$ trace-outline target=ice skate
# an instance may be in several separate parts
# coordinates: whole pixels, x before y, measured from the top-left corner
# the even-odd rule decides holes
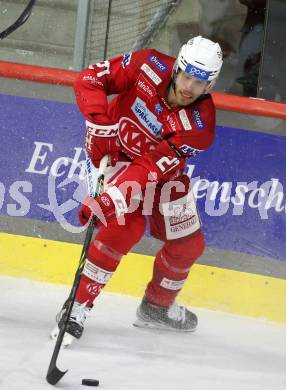
[[[81,337],[84,329],[84,324],[87,317],[90,313],[91,307],[86,307],[85,303],[81,304],[75,301],[73,306],[67,326],[63,341],[63,346],[67,347],[72,344],[75,338],[78,339]],[[51,339],[56,339],[61,328],[65,320],[65,316],[68,304],[66,301],[61,310],[56,316],[57,326],[53,330],[50,335]]]
[[[183,306],[179,306],[178,304],[174,303],[169,307],[164,307],[155,305],[147,301],[144,297],[141,303],[136,312],[137,318],[133,325],[137,327],[152,328],[162,329],[176,331],[183,331],[188,332],[195,331],[197,326],[198,320],[196,315]]]
[[[65,332],[62,343],[62,346],[65,347],[65,348],[71,346],[75,339],[72,335],[68,334],[70,333]],[[53,340],[56,340],[58,336],[60,330],[58,326],[59,325],[56,325],[50,334],[50,338]]]

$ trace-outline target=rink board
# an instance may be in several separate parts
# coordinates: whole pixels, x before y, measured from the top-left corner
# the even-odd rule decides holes
[[[286,281],[282,279],[252,274],[208,266],[195,264],[192,268],[190,275],[178,299],[182,303],[196,307],[201,307],[244,315],[268,320],[281,323],[286,323]],[[60,284],[71,284],[75,270],[77,266],[82,247],[80,245],[24,236],[19,236],[0,233],[0,240],[1,253],[0,258],[0,275],[6,275]],[[147,283],[151,278],[153,262],[153,257],[140,254],[130,253],[122,259],[121,264],[105,290],[112,292],[118,292],[126,295],[142,297]]]
[[[214,144],[208,151],[190,159],[188,164],[195,164],[192,179],[208,180],[209,188],[201,191],[198,201],[207,246],[227,251],[232,251],[280,260],[286,262],[286,221],[285,214],[286,208],[284,190],[286,183],[286,170],[281,168],[281,162],[286,160],[286,137],[226,126],[217,126]],[[14,217],[24,217],[31,220],[62,224],[68,223],[78,228],[77,212],[80,203],[84,198],[87,192],[84,179],[80,180],[79,173],[84,161],[83,140],[85,129],[84,121],[76,105],[72,104],[0,94],[0,126],[1,134],[0,157],[0,167],[5,167],[0,179],[0,215]],[[267,196],[261,196],[263,189],[268,193],[271,180],[277,185],[276,190],[283,198],[276,210],[273,206],[267,209]],[[232,199],[242,182],[247,184],[247,189],[242,206],[235,206]],[[212,191],[216,183],[228,189],[227,201],[223,201],[222,190]],[[209,199],[213,191],[214,199]]]

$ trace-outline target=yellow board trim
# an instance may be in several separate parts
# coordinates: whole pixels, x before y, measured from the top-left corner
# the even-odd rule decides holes
[[[286,281],[282,279],[230,270],[209,266],[195,264],[192,268],[188,279],[179,297],[179,301],[187,305],[206,308],[259,318],[264,318],[275,322],[286,323]],[[28,278],[53,283],[72,284],[74,273],[77,267],[82,245],[61,242],[37,238],[0,233],[0,275],[5,275]],[[107,291],[122,293],[128,295],[142,297],[146,286],[152,275],[153,257],[140,254],[131,253],[123,258],[115,274],[106,288]]]

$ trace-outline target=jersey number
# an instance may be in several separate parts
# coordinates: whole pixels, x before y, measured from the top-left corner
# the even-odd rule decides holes
[[[178,159],[175,157],[173,158],[165,156],[163,157],[155,163],[163,173],[164,174],[168,173],[171,170],[175,167],[180,163]]]
[[[97,77],[101,77],[105,75],[106,74],[110,74],[110,62],[106,60],[107,61],[100,62],[95,65],[99,68],[104,68],[104,70],[101,70],[103,71],[97,73]]]

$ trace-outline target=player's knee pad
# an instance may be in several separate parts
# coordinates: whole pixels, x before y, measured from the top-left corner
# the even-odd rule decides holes
[[[102,267],[107,270],[114,271],[119,263],[123,255],[111,247],[107,245],[98,239],[96,238],[90,245],[88,251],[87,258],[88,262],[98,266],[98,267]]]

